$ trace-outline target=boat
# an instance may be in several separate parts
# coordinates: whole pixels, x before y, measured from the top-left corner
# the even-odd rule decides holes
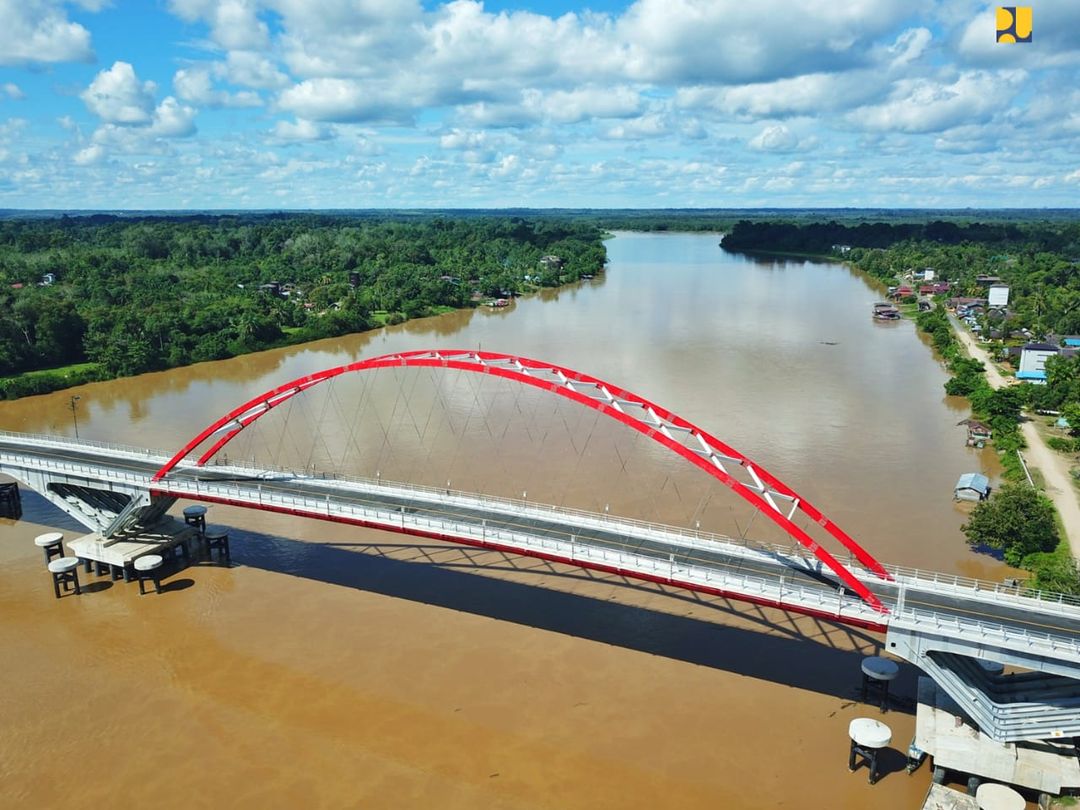
[[[874,304],[873,311],[873,317],[877,320],[899,320],[901,316],[899,310],[890,303],[880,302]]]

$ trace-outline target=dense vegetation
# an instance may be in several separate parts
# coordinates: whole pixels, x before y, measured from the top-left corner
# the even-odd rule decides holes
[[[865,222],[854,226],[837,222],[798,224],[786,222],[768,222],[741,220],[723,238],[723,247],[729,250],[787,252],[811,254],[827,254],[837,245],[867,248],[882,248],[907,240],[913,240],[953,245],[968,242],[994,242],[1021,239],[1024,233],[1018,226],[1005,223],[975,223],[963,225],[948,221],[909,223]]]
[[[985,546],[1003,551],[1004,560],[1014,566],[1021,566],[1030,555],[1052,551],[1059,541],[1053,504],[1043,495],[1033,488],[1007,482],[992,498],[977,505],[962,528],[970,544]]]
[[[431,217],[407,220],[307,215],[266,215],[122,218],[101,216],[0,221],[0,395],[10,397],[50,390],[79,382],[228,357],[281,344],[335,336],[476,303],[487,297],[508,297],[539,286],[553,286],[601,271],[606,257],[599,229],[591,224],[549,220],[531,222],[514,217],[454,219]],[[33,373],[67,365],[62,373]]]

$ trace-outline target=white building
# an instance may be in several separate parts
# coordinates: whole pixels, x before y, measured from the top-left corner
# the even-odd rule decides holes
[[[988,289],[988,306],[991,308],[1001,308],[1008,306],[1010,288],[1006,285],[998,284],[993,284]]]
[[[1031,343],[1024,346],[1021,353],[1020,362],[1016,377],[1019,381],[1026,381],[1038,384],[1045,384],[1046,380],[1045,363],[1048,358],[1059,353],[1058,347],[1044,343]]]

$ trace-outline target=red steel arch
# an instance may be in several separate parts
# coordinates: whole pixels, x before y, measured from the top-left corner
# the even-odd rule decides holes
[[[745,456],[681,417],[635,394],[578,371],[532,359],[493,352],[461,350],[420,350],[379,356],[321,371],[286,383],[245,402],[206,427],[154,474],[153,481],[159,481],[209,439],[220,433],[207,450],[197,457],[196,466],[202,466],[245,428],[273,408],[312,387],[346,373],[394,367],[437,367],[494,375],[547,390],[601,412],[651,438],[725,484],[759,510],[810,551],[868,604],[884,614],[887,610],[878,598],[843,564],[791,520],[797,510],[819,525],[869,570],[887,581],[893,578],[878,561],[828,518],[784,483]],[[725,464],[736,465],[748,480],[742,481],[729,472]],[[780,503],[791,504],[786,514]]]

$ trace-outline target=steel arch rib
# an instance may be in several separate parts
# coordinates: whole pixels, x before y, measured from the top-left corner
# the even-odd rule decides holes
[[[884,579],[893,579],[883,566],[851,537],[787,485],[742,454],[690,422],[640,396],[586,374],[539,360],[493,352],[458,350],[420,350],[379,356],[332,368],[287,382],[242,404],[206,427],[154,474],[153,481],[159,481],[211,437],[221,434],[195,462],[201,467],[239,433],[270,410],[314,386],[346,373],[396,367],[436,367],[494,375],[547,390],[599,411],[658,442],[717,479],[753,505],[829,567],[841,581],[877,611],[888,612],[881,602],[850,570],[791,520],[798,510],[846,548],[867,569]],[[752,483],[737,480],[724,468],[726,462],[744,467]],[[689,447],[673,438],[677,432],[688,435],[699,447]],[[627,413],[626,407],[641,409],[643,418]],[[786,515],[777,500],[792,504]]]

